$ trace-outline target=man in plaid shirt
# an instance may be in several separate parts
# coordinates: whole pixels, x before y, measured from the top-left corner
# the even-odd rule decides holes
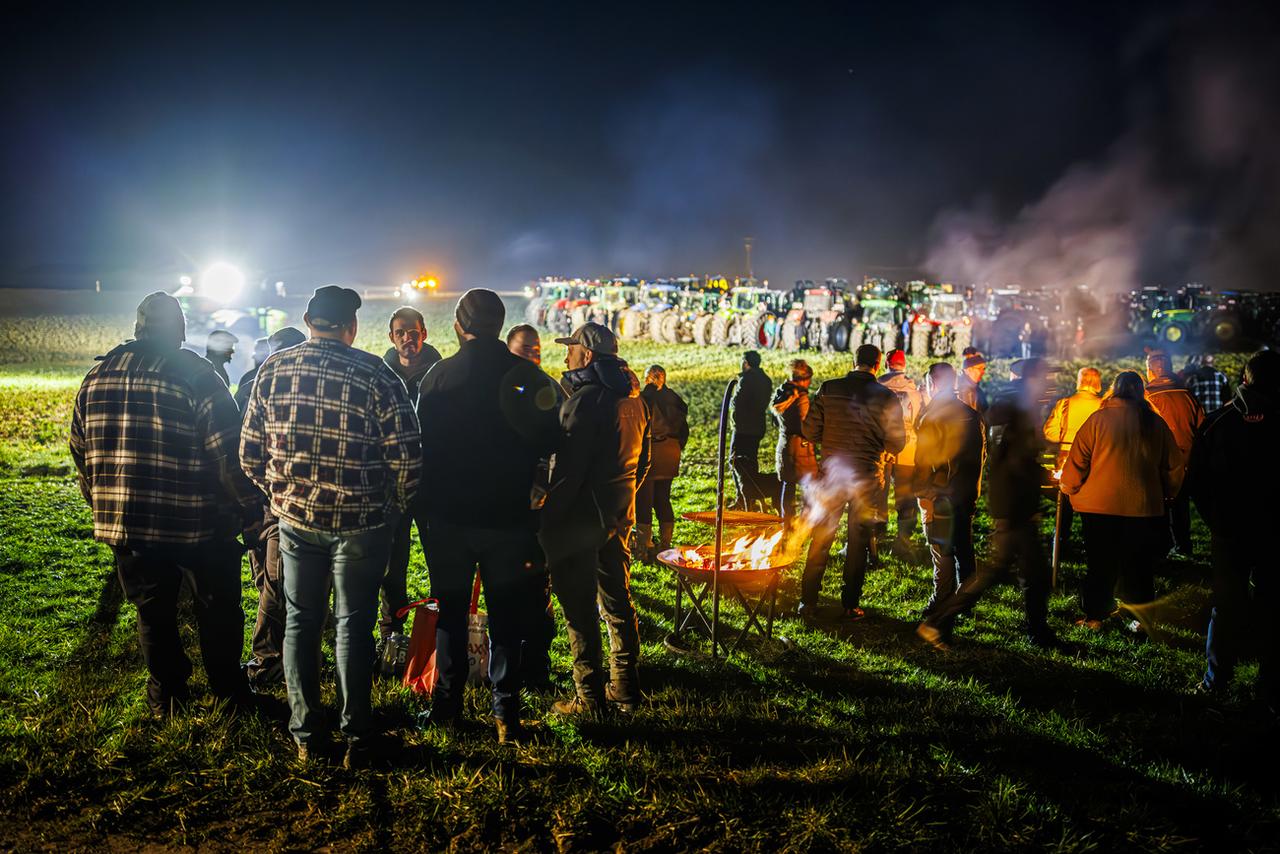
[[[1231,397],[1230,385],[1227,376],[1215,368],[1213,354],[1206,354],[1191,359],[1184,370],[1184,384],[1189,393],[1195,398],[1207,415],[1229,404]]]
[[[241,464],[246,474],[267,493],[279,524],[286,604],[286,623],[283,657],[291,714],[290,727],[303,762],[311,758],[325,736],[319,673],[321,631],[327,612],[330,586],[335,592],[337,679],[341,730],[348,742],[345,763],[349,768],[366,763],[371,726],[370,698],[374,659],[372,628],[378,614],[378,597],[394,528],[416,491],[420,476],[421,446],[418,425],[403,383],[380,358],[353,347],[361,298],[350,289],[327,285],[314,292],[305,315],[310,340],[272,355],[260,368],[244,417],[240,448]]]
[[[93,509],[95,538],[113,548],[121,588],[137,609],[140,647],[149,672],[146,696],[155,715],[169,715],[187,699],[191,664],[183,650],[177,623],[177,597],[185,575],[193,592],[203,662],[213,694],[243,705],[249,693],[239,666],[243,642],[240,578],[242,549],[233,538],[261,518],[261,496],[237,466],[240,415],[227,388],[208,361],[180,347],[185,338],[185,322],[178,301],[161,291],[148,295],[139,306],[134,340],[115,348],[87,373],[76,399],[70,433],[70,448],[84,494]]]

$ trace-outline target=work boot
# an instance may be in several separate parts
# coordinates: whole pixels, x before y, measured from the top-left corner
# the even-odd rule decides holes
[[[497,735],[499,744],[522,744],[529,739],[530,733],[519,720],[505,721],[499,718],[495,718]]]
[[[613,705],[616,710],[626,715],[629,715],[635,712],[639,705],[636,700],[630,700],[623,698],[615,688],[615,683],[609,683],[605,690],[606,700]]]
[[[653,554],[652,526],[648,524],[637,524],[634,533],[635,545],[634,555],[642,562],[647,564],[652,562]]]
[[[674,531],[674,521],[670,522],[660,522],[659,529],[659,542],[657,547],[659,551],[664,551],[671,548]]]
[[[568,700],[561,700],[554,703],[551,708],[551,713],[558,716],[573,717],[587,717],[598,718],[603,717],[606,710],[605,703],[587,701],[580,697],[575,697]]]

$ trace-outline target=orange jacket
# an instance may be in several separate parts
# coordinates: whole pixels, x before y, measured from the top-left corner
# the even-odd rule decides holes
[[[1180,386],[1171,378],[1159,378],[1147,382],[1147,398],[1169,427],[1184,458],[1188,458],[1190,453],[1196,432],[1204,419],[1204,412],[1201,406],[1189,392]]]
[[[1078,512],[1130,517],[1155,517],[1165,515],[1165,501],[1177,495],[1183,477],[1184,460],[1171,431],[1162,419],[1143,412],[1138,402],[1110,399],[1103,401],[1098,411],[1088,418],[1078,431],[1062,470],[1060,488],[1070,499],[1072,508]]]

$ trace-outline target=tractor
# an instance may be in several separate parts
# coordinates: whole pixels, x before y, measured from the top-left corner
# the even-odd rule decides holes
[[[883,279],[869,277],[864,280],[854,312],[855,318],[850,334],[849,349],[854,350],[863,344],[872,344],[887,352],[902,346],[906,324],[910,311],[905,292],[901,286]]]
[[[808,280],[798,280],[792,292],[792,302],[783,322],[780,333],[780,347],[791,352],[806,348],[827,352],[848,350],[854,311],[849,295],[847,279],[828,278],[821,287]]]
[[[639,290],[638,283],[631,279],[615,279],[595,286],[591,290],[589,303],[575,307],[571,316],[571,328],[576,329],[587,322],[594,322],[616,331],[622,313],[631,307]]]
[[[787,292],[754,286],[738,286],[730,289],[729,293],[720,301],[721,309],[711,320],[708,338],[711,346],[739,345],[751,348],[770,349],[778,345],[780,337],[781,321],[789,305]]]
[[[973,323],[967,300],[962,294],[955,293],[945,287],[930,286],[923,291],[915,305],[911,319],[908,351],[913,355],[940,357],[958,354],[971,344],[973,335]]]
[[[589,305],[593,284],[580,280],[565,281],[567,280],[545,279],[537,283],[534,296],[526,308],[526,320],[533,325],[541,327],[562,335],[572,332],[573,315],[574,309],[584,305]]]

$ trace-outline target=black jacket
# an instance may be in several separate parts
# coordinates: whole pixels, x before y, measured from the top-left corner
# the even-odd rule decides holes
[[[428,513],[467,526],[501,528],[535,523],[529,497],[539,459],[551,452],[557,438],[557,394],[554,381],[530,362],[510,353],[503,342],[494,337],[465,341],[455,355],[440,361],[423,379],[417,409],[423,444],[422,506]]]
[[[572,394],[560,409],[561,435],[547,499],[541,513],[541,538],[549,560],[602,545],[610,533],[624,535],[634,522],[635,490],[649,470],[651,437],[648,409],[638,395],[632,398],[630,381],[616,358],[598,357],[588,366],[565,374],[564,379]]]
[[[438,350],[428,343],[424,342],[420,351],[418,362],[406,368],[400,362],[398,352],[393,346],[384,355],[384,360],[387,364],[405,384],[411,403],[416,405],[419,397],[421,381],[432,366],[441,361],[442,357]]]
[[[1042,422],[1037,401],[1027,401],[1024,383],[1016,380],[1006,393],[996,400],[987,412],[986,421],[993,431],[993,445],[990,461],[989,510],[994,519],[1028,520],[1040,511],[1041,491],[1048,475],[1042,459],[1047,447],[1041,428]]]
[[[915,492],[921,498],[936,501],[942,499],[957,505],[972,505],[978,498],[985,446],[984,428],[979,413],[952,394],[936,396],[924,409],[917,425],[917,440],[912,484]]]
[[[879,383],[873,373],[855,370],[844,377],[823,383],[813,400],[803,424],[803,437],[819,446],[823,460],[839,457],[849,462],[858,474],[873,477],[876,484],[883,484],[884,455],[898,453],[905,445],[905,433],[902,409],[895,394]]]
[[[234,399],[239,410],[243,413],[247,407],[259,366],[255,365],[242,375],[237,385],[237,389],[234,395]]]
[[[652,443],[650,476],[656,480],[673,479],[678,475],[681,452],[689,439],[688,406],[681,396],[667,385],[660,389],[649,383],[640,393],[641,398],[649,408]]]
[[[1196,435],[1187,474],[1191,495],[1214,537],[1260,537],[1259,522],[1268,522],[1266,508],[1275,506],[1280,480],[1280,407],[1276,398],[1250,386],[1241,385],[1229,404],[1209,414]]]
[[[772,392],[772,384],[766,373],[760,368],[749,368],[740,374],[739,382],[732,401],[732,422],[734,435],[746,437],[761,437],[765,436],[766,416]]]

